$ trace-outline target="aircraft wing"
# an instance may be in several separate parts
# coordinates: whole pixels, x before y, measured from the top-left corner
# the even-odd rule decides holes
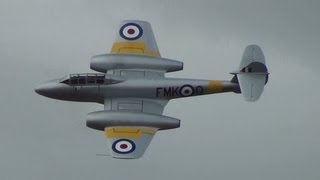
[[[179,61],[165,58],[161,58],[158,48],[153,32],[149,23],[144,21],[130,20],[126,20],[121,22],[119,27],[117,31],[116,39],[112,46],[110,54],[104,54],[93,56],[91,60],[90,67],[91,69],[99,72],[123,76],[129,79],[132,78],[164,78],[164,73],[178,71],[183,69],[183,63]]]
[[[158,129],[157,128],[143,127],[137,127],[121,126],[119,127],[109,127],[105,129],[105,134],[109,142],[112,157],[116,158],[125,159],[133,159],[141,157],[144,153]]]
[[[122,21],[118,30],[117,37],[116,35],[116,40],[113,45],[111,51],[112,54],[133,54],[151,56],[156,57],[160,57],[160,55],[156,41],[150,24],[148,22],[142,21],[126,20],[128,21]]]
[[[105,106],[104,111],[90,113],[88,117],[87,126],[95,129],[104,131],[109,143],[112,157],[126,159],[138,158],[142,156],[147,148],[156,132],[160,130],[176,128],[180,126],[180,120],[166,116],[162,116],[163,110],[169,100],[138,99],[140,98],[107,98],[103,101]],[[120,23],[115,42],[113,44],[110,54],[97,55],[93,57],[90,65],[91,69],[101,72],[120,76],[128,79],[133,78],[154,78],[152,79],[164,78],[164,73],[176,71],[183,69],[183,63],[175,60],[161,58],[156,41],[149,23],[144,21],[127,20]]]
[[[141,157],[144,153],[154,136],[158,130],[176,128],[180,126],[180,121],[174,118],[167,117],[162,115],[163,110],[168,101],[166,100],[154,100],[146,99],[114,98],[114,99],[105,99],[105,116],[100,118],[106,122],[104,126],[105,135],[109,142],[110,150],[112,157],[124,159],[132,159]]]

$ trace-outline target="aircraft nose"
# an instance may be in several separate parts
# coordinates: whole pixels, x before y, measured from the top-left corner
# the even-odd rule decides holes
[[[41,95],[45,96],[52,91],[53,88],[54,90],[54,86],[53,83],[46,83],[42,84],[38,86],[35,88],[35,92]]]
[[[63,96],[65,96],[69,89],[66,87],[67,85],[60,83],[58,81],[52,80],[54,81],[45,82],[47,83],[42,84],[35,88],[35,92],[43,96],[49,97],[52,98],[57,98],[57,99]]]

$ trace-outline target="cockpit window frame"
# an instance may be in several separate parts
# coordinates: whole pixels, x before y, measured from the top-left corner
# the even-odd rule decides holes
[[[61,79],[60,82],[61,83],[67,84],[73,86],[85,86],[96,85],[113,84],[121,82],[121,81],[114,80],[110,78],[107,78],[106,80],[106,74],[96,73],[83,73],[79,74],[71,74]]]

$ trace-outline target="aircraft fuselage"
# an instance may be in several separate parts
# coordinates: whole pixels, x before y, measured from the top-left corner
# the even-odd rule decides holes
[[[228,92],[234,91],[239,88],[238,84],[227,81],[203,80],[170,78],[148,79],[143,78],[139,79],[122,79],[117,76],[106,78],[103,83],[98,81],[99,78],[92,78],[88,76],[80,76],[79,74],[77,82],[73,81],[77,78],[71,77],[64,80],[53,80],[43,84],[36,88],[36,92],[44,96],[56,99],[70,101],[103,103],[105,98],[135,98],[158,99],[164,99],[168,100],[178,98],[210,94]],[[94,76],[96,77],[103,76],[100,73],[99,76]]]

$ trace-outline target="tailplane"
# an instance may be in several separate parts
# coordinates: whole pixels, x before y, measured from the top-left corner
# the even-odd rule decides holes
[[[235,93],[242,93],[245,99],[246,100],[252,102],[257,101],[260,97],[264,89],[265,84],[268,82],[268,77],[269,75],[268,70],[266,66],[265,59],[264,55],[260,47],[256,45],[250,45],[248,46],[247,46],[243,54],[239,69],[240,70],[230,73],[235,75],[235,76],[231,81],[231,82],[238,83],[240,87],[240,89]]]

